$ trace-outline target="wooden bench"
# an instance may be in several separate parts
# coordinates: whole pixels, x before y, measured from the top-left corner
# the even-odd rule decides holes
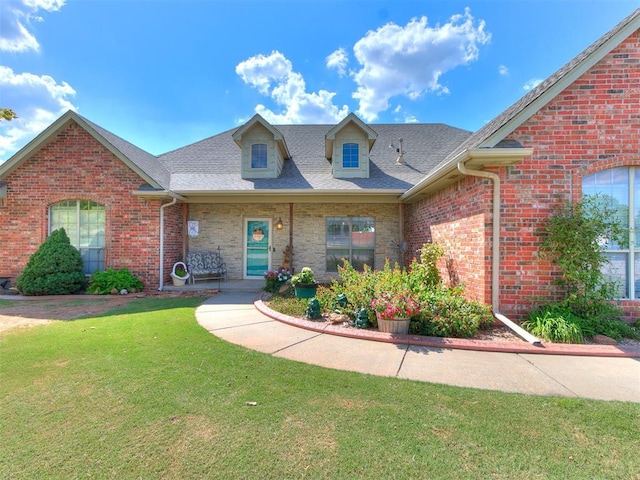
[[[197,281],[208,280],[224,280],[226,283],[226,276],[227,272],[226,265],[221,257],[220,246],[214,251],[190,251],[187,256],[186,263],[192,285]]]

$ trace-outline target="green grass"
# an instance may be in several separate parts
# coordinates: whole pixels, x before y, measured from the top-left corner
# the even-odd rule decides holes
[[[193,313],[199,299],[142,299],[129,305],[123,313],[113,311],[100,317],[15,330],[0,335],[0,478],[102,478],[331,479],[561,479],[639,479],[640,404],[529,396],[452,387],[330,370],[276,358],[223,342],[197,325]]]

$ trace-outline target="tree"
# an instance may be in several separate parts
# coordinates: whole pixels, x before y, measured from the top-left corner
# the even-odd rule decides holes
[[[0,108],[0,119],[3,119],[9,121],[10,121],[19,117],[18,116],[12,109],[4,108]]]

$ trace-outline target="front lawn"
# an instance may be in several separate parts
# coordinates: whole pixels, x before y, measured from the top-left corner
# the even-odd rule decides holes
[[[0,335],[0,478],[140,478],[365,479],[397,478],[514,479],[638,479],[638,432],[640,428],[640,404],[519,395],[445,386],[331,370],[285,360],[227,344],[197,325],[193,312],[200,299],[143,299],[98,317],[6,332]]]

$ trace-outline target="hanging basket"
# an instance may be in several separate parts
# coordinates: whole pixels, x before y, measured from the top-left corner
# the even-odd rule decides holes
[[[184,286],[186,282],[189,278],[190,274],[188,273],[186,265],[182,262],[176,262],[173,267],[171,274],[174,286]],[[181,267],[181,270],[185,272],[184,276],[177,275],[176,271],[177,267]]]

